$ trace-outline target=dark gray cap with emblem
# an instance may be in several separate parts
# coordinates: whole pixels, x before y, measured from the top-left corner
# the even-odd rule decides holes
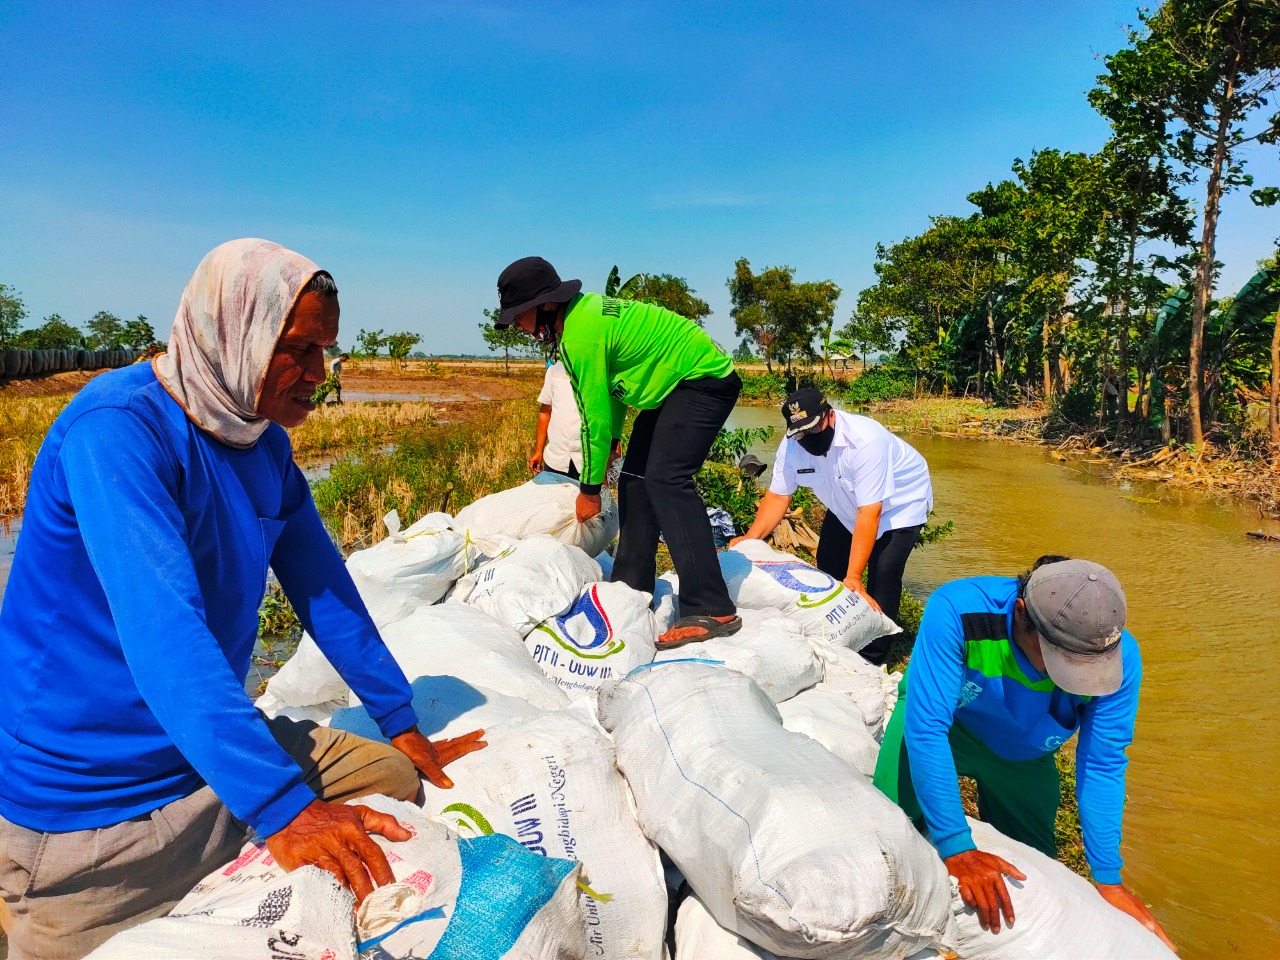
[[[1117,578],[1106,568],[1092,561],[1071,559],[1047,564],[1033,572],[1026,586],[1024,598],[1028,614],[1037,631],[1048,674],[1058,687],[1070,693],[1085,696],[1107,695],[1119,689],[1122,681],[1121,636],[1126,622],[1127,602]]]

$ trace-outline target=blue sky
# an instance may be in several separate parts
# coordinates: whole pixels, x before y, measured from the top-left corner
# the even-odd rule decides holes
[[[185,282],[206,250],[234,236],[264,236],[295,248],[334,273],[342,292],[344,345],[363,327],[418,331],[428,352],[480,352],[480,310],[496,303],[495,276],[510,259],[536,253],[598,290],[610,267],[684,275],[716,311],[707,326],[721,342],[733,342],[725,279],[743,255],[757,267],[789,263],[802,279],[832,278],[845,290],[836,317],[846,320],[859,290],[871,282],[875,244],[920,232],[932,213],[968,213],[964,194],[1008,175],[1011,161],[1038,148],[1097,149],[1107,130],[1083,99],[1103,55],[1123,45],[1136,0],[854,3],[374,2],[6,2],[0,5],[0,281],[20,290],[35,321],[53,311],[79,324],[101,308],[128,318],[144,312],[164,336]],[[1280,233],[1280,216],[1229,197],[1221,221],[1222,290],[1238,289]],[[1262,183],[1280,183],[1277,150],[1256,151],[1250,168]]]

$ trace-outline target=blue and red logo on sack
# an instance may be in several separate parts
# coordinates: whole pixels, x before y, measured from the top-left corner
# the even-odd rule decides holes
[[[609,617],[599,599],[597,588],[594,584],[577,600],[567,613],[554,618],[556,630],[542,624],[538,628],[554,637],[559,645],[579,657],[590,659],[603,659],[617,653],[625,648],[625,642],[614,633]]]
[[[801,594],[796,604],[802,607],[816,606],[838,595],[843,585],[827,574],[813,567],[798,561],[790,560],[779,561],[752,561],[754,567],[767,574],[781,586]]]

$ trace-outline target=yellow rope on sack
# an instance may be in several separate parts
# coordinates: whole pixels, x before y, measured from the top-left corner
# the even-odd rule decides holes
[[[614,895],[605,893],[599,893],[595,891],[585,882],[579,880],[577,883],[578,888],[600,903],[608,903],[612,901]]]

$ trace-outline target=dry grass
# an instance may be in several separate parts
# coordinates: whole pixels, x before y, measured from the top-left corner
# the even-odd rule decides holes
[[[398,403],[355,403],[322,405],[300,426],[289,432],[295,456],[302,457],[315,456],[341,449],[364,449],[394,438],[407,426],[435,422],[436,409],[432,404],[424,402]]]
[[[70,400],[70,396],[45,396],[19,397],[5,396],[0,402],[0,523],[6,523],[22,513],[25,503],[31,468],[43,440],[53,422]]]
[[[444,510],[453,513],[482,496],[514,486],[528,479],[527,458],[531,450],[536,405],[526,400],[489,404],[471,421],[436,426],[422,420],[400,429],[396,449],[335,462],[330,475],[315,486],[314,494],[321,513],[339,535],[344,551],[370,546],[386,536],[381,517],[394,508],[406,520],[414,520],[429,512]]]

